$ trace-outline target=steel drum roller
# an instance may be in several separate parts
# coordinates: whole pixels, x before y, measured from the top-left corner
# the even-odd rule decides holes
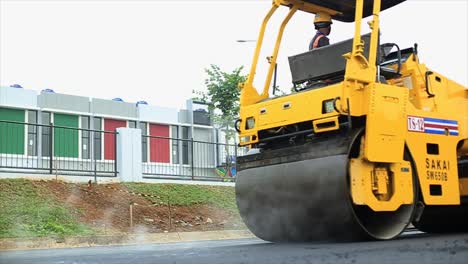
[[[270,155],[266,154],[255,154],[251,157],[239,159],[239,169],[236,181],[236,190],[237,204],[241,215],[248,228],[257,236],[262,239],[275,242],[292,241],[355,241],[369,239],[387,239],[392,238],[400,234],[410,222],[414,205],[402,206],[396,212],[374,212],[366,206],[356,206],[352,204],[348,183],[348,148],[350,140],[340,140],[333,139],[319,144],[315,143],[313,149],[306,146],[299,147],[294,150],[280,150]]]

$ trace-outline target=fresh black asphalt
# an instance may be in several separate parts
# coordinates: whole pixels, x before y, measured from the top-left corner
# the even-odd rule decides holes
[[[311,243],[289,244],[274,244],[255,239],[204,241],[162,244],[154,244],[123,246],[114,246],[83,248],[16,251],[0,251],[0,264],[28,263],[33,264],[75,264],[96,263],[109,264],[128,263],[133,264],[156,263],[168,263],[172,264],[193,263],[211,264],[220,263],[244,263],[267,264],[282,263],[286,264],[305,263],[438,263],[448,264],[453,263],[468,264],[468,234],[438,235],[431,235],[416,233],[409,233],[395,240],[352,243]]]

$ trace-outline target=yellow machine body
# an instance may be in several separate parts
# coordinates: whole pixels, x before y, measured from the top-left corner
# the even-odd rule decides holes
[[[253,148],[272,147],[276,143],[275,135],[286,135],[284,129],[305,126],[315,138],[327,135],[333,138],[337,131],[362,129],[353,144],[360,149],[353,156],[349,155],[346,167],[348,178],[348,191],[354,206],[366,206],[374,212],[393,212],[406,205],[421,203],[426,207],[435,206],[460,206],[468,197],[468,175],[462,175],[459,163],[468,157],[468,89],[429,69],[420,62],[415,49],[399,66],[392,64],[389,68],[400,71],[398,76],[382,81],[379,77],[378,53],[379,43],[379,14],[384,0],[375,0],[371,9],[373,18],[369,24],[371,31],[368,56],[364,55],[364,43],[361,38],[361,24],[365,8],[363,0],[355,0],[355,28],[352,51],[342,55],[347,64],[342,81],[316,89],[305,90],[283,96],[270,98],[268,91],[285,26],[297,10],[311,13],[326,12],[336,19],[341,13],[318,3],[327,1],[274,0],[270,11],[264,19],[260,32],[250,74],[246,82],[240,85],[241,89],[239,132],[240,145]],[[263,90],[260,94],[253,85],[256,68],[266,26],[274,11],[281,6],[288,6],[290,11],[280,27],[274,51],[269,61],[270,67]],[[290,141],[295,140],[294,133],[301,133],[299,128],[291,134]],[[313,153],[314,145],[312,140],[309,147]],[[269,161],[261,164],[262,168],[269,165]],[[343,120],[347,122],[347,128],[343,128]],[[290,163],[288,169],[295,170]],[[264,135],[273,135],[270,139]],[[384,235],[378,238],[388,238]]]

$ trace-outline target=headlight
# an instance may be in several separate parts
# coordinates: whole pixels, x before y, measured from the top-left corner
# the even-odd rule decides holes
[[[330,113],[335,111],[333,103],[334,103],[334,100],[333,99],[329,100],[323,101],[323,105],[322,112],[323,114]]]
[[[240,138],[241,143],[249,142],[250,140],[250,136],[245,136]]]
[[[250,129],[254,128],[255,124],[255,119],[253,117],[249,117],[248,119],[247,117],[246,124],[246,129]]]

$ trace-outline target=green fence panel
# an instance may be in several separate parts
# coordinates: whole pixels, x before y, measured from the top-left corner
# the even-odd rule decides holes
[[[70,127],[70,129],[64,128],[54,128],[54,156],[59,157],[69,157],[78,158],[79,152],[79,145],[78,116],[74,115],[60,114],[54,113],[54,126]]]
[[[14,124],[10,123],[0,122],[0,154],[17,154],[24,155],[25,137],[25,125],[21,124]],[[0,120],[23,122],[25,121],[25,111],[16,109],[0,108]]]

